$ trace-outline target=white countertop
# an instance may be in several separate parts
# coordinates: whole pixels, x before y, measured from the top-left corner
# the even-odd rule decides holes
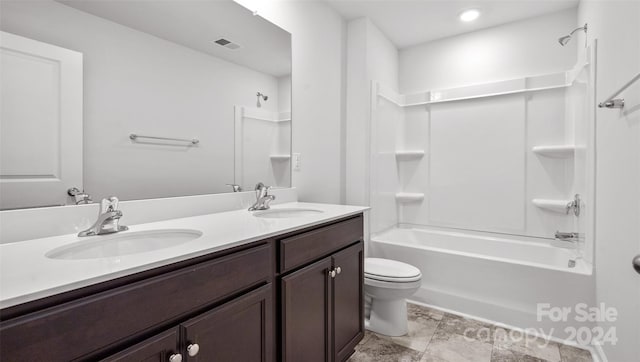
[[[232,211],[135,225],[129,225],[129,230],[118,234],[148,230],[169,229],[194,229],[202,232],[202,236],[190,242],[154,251],[108,258],[76,260],[51,259],[44,255],[52,249],[80,241],[104,237],[98,236],[78,238],[76,234],[71,234],[10,243],[0,245],[0,309],[12,306],[154,268],[267,238],[276,235],[323,223],[363,212],[367,207],[296,202],[276,205],[271,209],[290,208],[307,208],[321,210],[321,213],[282,219],[260,218],[245,210]]]

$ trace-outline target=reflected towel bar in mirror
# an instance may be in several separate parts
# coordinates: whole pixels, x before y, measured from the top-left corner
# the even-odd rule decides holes
[[[199,143],[199,139],[194,139],[172,138],[164,137],[148,136],[140,135],[132,133],[129,137],[131,140],[135,141],[142,138],[146,139],[161,140],[172,141],[187,142],[192,144],[195,145]]]

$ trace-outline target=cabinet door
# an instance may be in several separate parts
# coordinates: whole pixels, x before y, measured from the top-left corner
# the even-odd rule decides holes
[[[363,296],[364,260],[363,243],[360,242],[332,256],[334,269],[340,271],[334,279],[334,313],[333,317],[334,335],[334,361],[343,361],[351,354],[354,348],[364,336],[364,300]]]
[[[185,361],[227,361],[232,362],[245,361],[249,362],[272,361],[274,352],[273,314],[272,303],[273,296],[271,283],[252,292],[248,293],[181,324],[184,328],[185,346],[187,350]]]
[[[331,361],[330,347],[331,310],[332,280],[328,273],[331,268],[331,258],[328,257],[281,278],[281,295],[282,335],[282,357],[283,361],[295,362],[300,361],[310,362],[319,361]]]
[[[177,327],[173,329],[157,335],[103,360],[103,362],[137,362],[141,361],[148,362],[164,362],[171,361],[172,356],[174,361],[178,361],[178,339],[179,335]]]

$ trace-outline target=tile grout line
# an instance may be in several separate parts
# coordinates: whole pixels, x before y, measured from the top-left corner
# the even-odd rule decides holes
[[[427,342],[425,349],[422,352],[420,356],[420,360],[422,360],[430,344],[437,332],[440,327],[442,320],[444,317],[444,312],[441,319],[437,321],[437,324],[434,330],[434,332],[431,336]]]

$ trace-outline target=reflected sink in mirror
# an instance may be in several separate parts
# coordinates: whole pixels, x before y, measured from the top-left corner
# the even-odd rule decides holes
[[[286,218],[290,218],[306,216],[318,214],[324,211],[314,209],[310,209],[292,208],[286,209],[272,209],[261,211],[252,212],[254,216],[264,218],[275,218],[279,219]]]
[[[184,229],[169,229],[165,230],[155,230],[123,233],[106,236],[95,236],[90,239],[76,242],[72,244],[56,248],[45,254],[47,258],[72,260],[79,259],[93,259],[104,258],[128,255],[149,252],[167,248],[187,243],[196,239],[202,236],[202,232],[196,230]]]

